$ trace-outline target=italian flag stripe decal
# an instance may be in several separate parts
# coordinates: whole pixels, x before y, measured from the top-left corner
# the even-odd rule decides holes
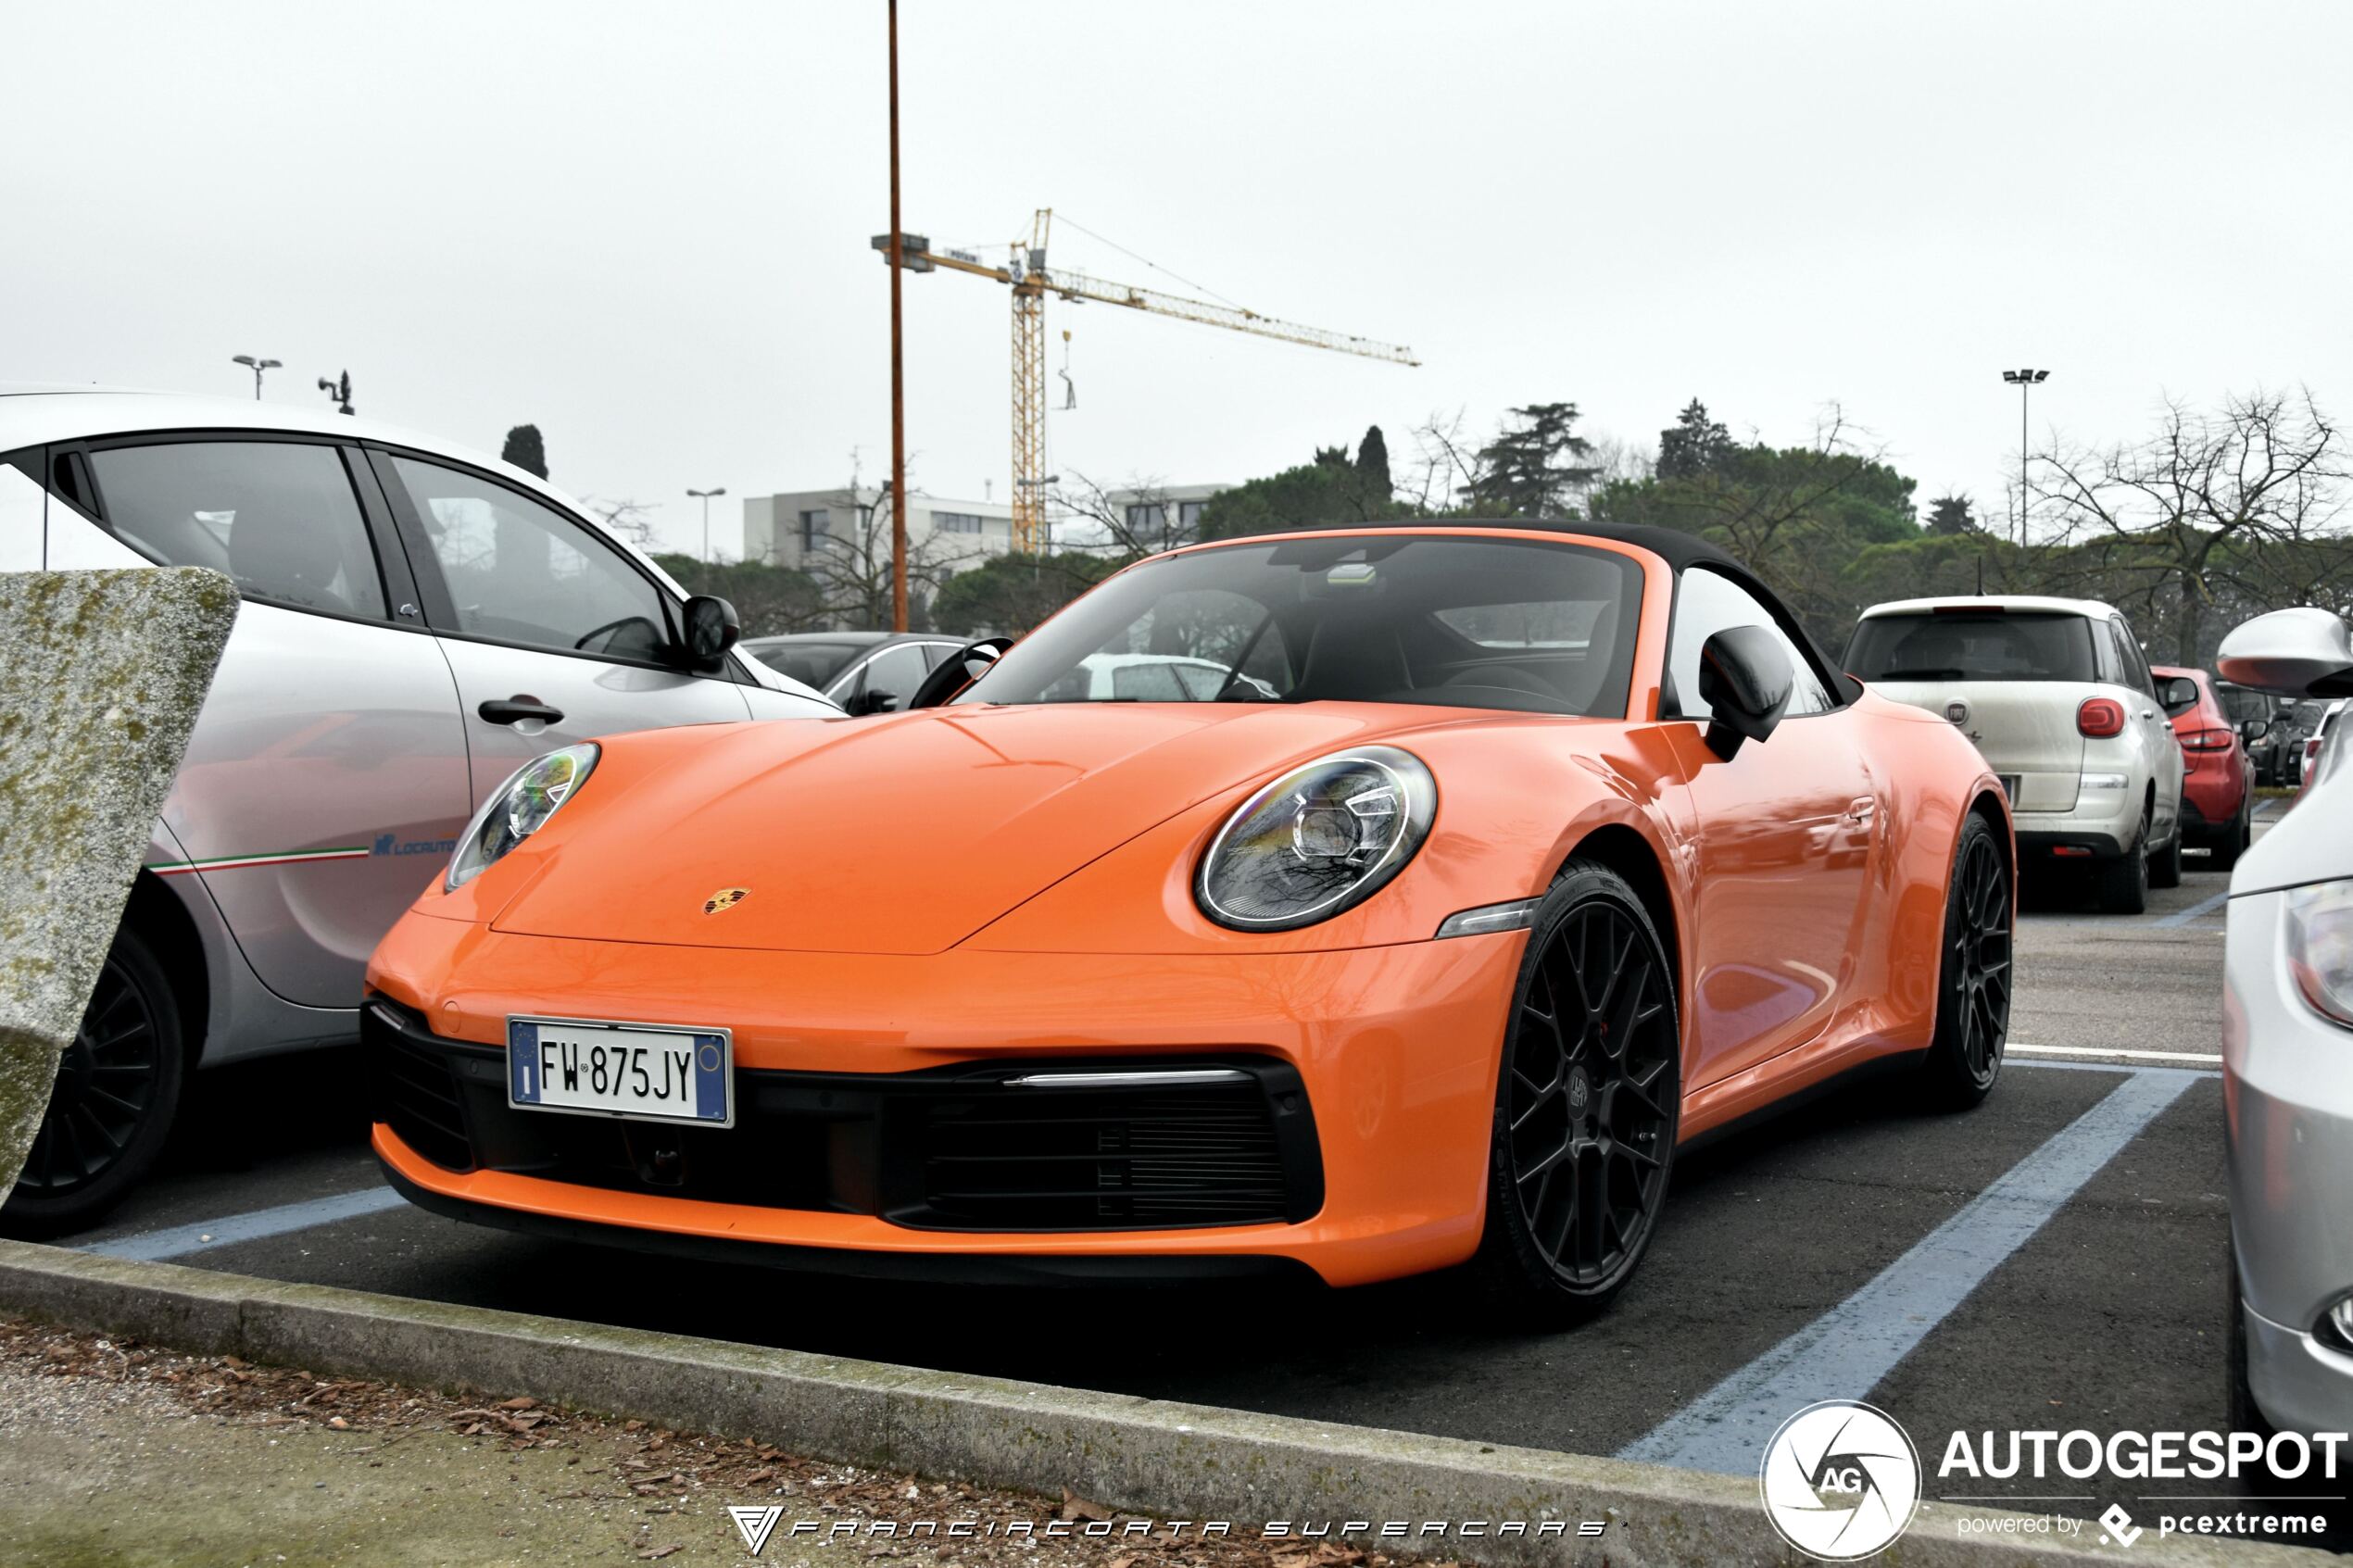
[[[365,846],[280,852],[181,861],[150,863],[144,868],[159,875],[172,875],[194,872],[200,872],[321,860],[335,860],[366,858],[371,853]]]

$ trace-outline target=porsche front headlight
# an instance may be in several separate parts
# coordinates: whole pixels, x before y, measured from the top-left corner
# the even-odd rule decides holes
[[[2289,889],[2285,896],[2286,954],[2290,970],[2307,1003],[2338,1024],[2353,1028],[2353,881],[2340,880]]]
[[[1213,922],[1238,930],[1289,930],[1329,919],[1368,897],[1396,875],[1421,847],[1435,815],[1435,781],[1419,759],[1393,747],[1374,746],[1326,757],[1294,770],[1255,793],[1224,824],[1202,860],[1195,882],[1197,904]]]
[[[461,835],[446,878],[445,890],[455,891],[499,859],[545,823],[587,777],[598,760],[600,749],[591,742],[547,753],[525,764],[494,792]]]

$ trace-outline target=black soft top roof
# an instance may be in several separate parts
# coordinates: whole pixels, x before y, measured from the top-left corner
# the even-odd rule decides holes
[[[1474,529],[1547,533],[1604,539],[1629,544],[1658,555],[1677,572],[1697,562],[1725,568],[1751,582],[1754,577],[1735,558],[1713,543],[1679,530],[1648,526],[1594,523],[1560,520],[1447,518],[1327,524],[1298,530],[1302,533],[1404,532],[1439,533]],[[1245,538],[1281,538],[1282,532],[1202,541],[1214,546]]]
[[[1741,561],[1717,545],[1680,530],[1640,525],[1620,525],[1573,521],[1504,518],[1386,521],[1350,524],[1335,524],[1300,532],[1333,533],[1380,532],[1443,533],[1460,529],[1494,529],[1554,533],[1621,542],[1659,556],[1678,576],[1692,566],[1703,564],[1736,581],[1779,615],[1785,632],[1812,653],[1820,673],[1829,679],[1841,703],[1853,702],[1862,688],[1820,645],[1775,593]],[[1203,542],[1221,545],[1226,539]]]

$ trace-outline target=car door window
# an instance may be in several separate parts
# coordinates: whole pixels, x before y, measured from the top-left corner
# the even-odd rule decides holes
[[[891,710],[901,709],[929,671],[920,645],[903,644],[885,649],[867,662],[860,671],[851,696],[864,697],[886,695],[892,698]]]
[[[1703,567],[1692,567],[1680,575],[1667,668],[1681,718],[1712,719],[1712,711],[1699,691],[1700,653],[1707,639],[1721,631],[1743,626],[1763,626],[1781,646],[1793,671],[1793,688],[1783,717],[1797,717],[1826,712],[1838,706],[1810,659],[1760,600],[1729,577]]]
[[[370,538],[340,451],[328,444],[257,441],[203,441],[144,444],[94,449],[87,455],[108,530],[147,557],[165,564],[209,568],[228,574],[246,596],[292,608],[362,618],[384,619],[386,599]]]
[[[2123,682],[2143,696],[2154,697],[2154,679],[2149,671],[2144,655],[2128,624],[2120,618],[2111,620],[2110,626],[2118,646]]]
[[[474,637],[649,664],[662,663],[672,643],[666,603],[655,584],[585,527],[541,502],[488,479],[412,458],[396,455],[391,460],[446,584],[459,632]]]

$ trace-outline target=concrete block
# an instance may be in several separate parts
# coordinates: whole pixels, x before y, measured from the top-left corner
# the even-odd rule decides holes
[[[238,610],[237,591],[227,577],[199,568],[0,573],[0,1201],[11,1190],[45,1111],[60,1052],[72,1041]]]

